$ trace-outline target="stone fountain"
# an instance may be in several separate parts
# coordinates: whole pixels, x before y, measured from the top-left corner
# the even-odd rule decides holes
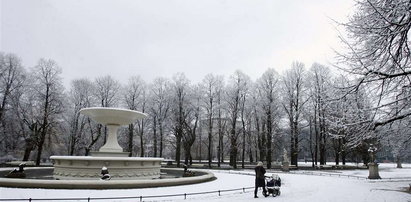
[[[51,156],[50,158],[54,163],[54,171],[53,176],[57,179],[78,179],[83,180],[94,179],[98,179],[102,176],[100,174],[102,167],[107,167],[113,180],[155,179],[160,177],[160,169],[163,158],[128,157],[129,153],[127,152],[123,152],[123,148],[118,144],[117,133],[119,127],[131,124],[135,121],[146,117],[146,114],[132,110],[113,108],[94,107],[81,109],[80,113],[91,118],[95,121],[106,126],[108,130],[108,136],[105,145],[101,147],[99,151],[91,153],[91,156]]]

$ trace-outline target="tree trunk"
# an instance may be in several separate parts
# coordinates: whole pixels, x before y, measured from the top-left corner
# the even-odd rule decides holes
[[[254,161],[252,149],[252,137],[250,129],[248,131],[248,148],[249,162],[251,163],[255,162]]]
[[[208,167],[211,168],[212,158],[212,133],[213,132],[209,131],[208,138]],[[212,130],[212,128],[209,128],[209,130]]]
[[[200,132],[199,137],[199,144],[200,142],[199,146],[198,159],[201,164],[202,156],[202,136]]]
[[[25,148],[23,157],[23,161],[28,161],[30,157],[30,155],[33,149],[34,149],[35,143],[31,138],[29,138],[25,140]]]
[[[222,152],[223,148],[223,136],[222,121],[221,110],[222,109],[218,108],[218,151],[217,155],[218,161],[218,167],[221,167],[221,163],[223,158]],[[218,99],[218,105],[220,105],[220,99]]]
[[[41,133],[40,134],[40,138],[38,143],[38,147],[36,161],[36,166],[39,166],[41,162],[41,158],[43,147],[45,140],[47,132],[47,130],[46,129],[42,129]]]
[[[314,160],[315,156],[314,158],[315,153],[313,147],[313,137],[312,122],[311,115],[309,121],[309,126],[310,142],[310,154],[311,156],[312,168],[316,167],[315,166]]]
[[[235,170],[237,167],[237,141],[233,136],[231,139],[230,157],[230,164]]]
[[[346,141],[344,137],[343,139],[343,143],[341,151],[341,157],[343,166],[344,165],[346,165],[346,157],[347,153],[346,153],[344,145],[346,144]]]
[[[208,167],[211,168],[212,158],[212,148],[213,144],[212,133],[213,127],[212,114],[212,110],[213,104],[212,106],[212,101],[210,101],[210,105],[211,107],[209,115],[208,126]]]
[[[230,164],[235,170],[237,167],[237,141],[235,128],[235,124],[236,123],[234,123],[230,133],[231,134],[230,143],[231,141],[230,154]],[[235,122],[235,120],[233,121]]]
[[[177,167],[180,167],[180,162],[181,158],[180,160],[181,148],[181,137],[180,135],[176,135],[176,152],[175,156],[176,156]]]
[[[267,134],[266,132],[267,138],[267,159],[266,157],[267,167],[269,169],[271,169],[272,165],[271,166],[272,156],[272,121],[271,112],[271,108],[270,106],[267,112]]]
[[[76,146],[77,138],[76,136],[78,132],[79,113],[76,112],[76,115],[73,122],[74,122],[71,128],[70,141],[69,152],[68,152],[71,157],[72,155],[73,157]]]
[[[340,155],[338,149],[336,152],[335,150],[335,164],[338,165],[339,165],[339,163]]]
[[[153,141],[154,157],[157,157],[157,130],[156,132],[157,128],[157,119],[155,115],[153,118],[153,139],[154,139]]]
[[[263,122],[262,127],[261,139],[260,156],[260,161],[264,161],[266,158],[266,124],[264,123]]]
[[[243,130],[243,135],[242,150],[242,158],[241,156],[242,160],[242,167],[244,170],[245,166],[245,151],[246,149],[245,147],[246,143],[245,145],[246,139],[245,140],[246,136],[244,131]]]
[[[396,158],[396,162],[397,168],[403,168],[402,165],[401,158],[397,156]]]
[[[342,142],[341,144],[341,138],[339,138],[337,143],[337,147],[335,153],[335,164],[338,165],[339,165],[340,161],[341,147]]]
[[[90,154],[91,148],[90,147],[86,147],[85,150],[85,156],[88,156]]]
[[[221,146],[220,148],[221,154],[220,158],[221,156],[221,163],[224,163],[225,161],[225,153],[224,138],[224,134],[222,134],[221,137]]]
[[[163,128],[162,124],[163,124],[161,120],[161,122],[159,121],[160,138],[160,157],[164,156],[163,155]]]
[[[128,131],[128,152],[130,152],[129,155],[129,157],[131,157],[133,152],[133,148],[134,134],[134,124],[129,124]]]
[[[243,135],[242,142],[242,167],[244,170],[245,166],[245,159],[246,143],[245,145],[246,139],[246,130],[244,116],[244,107],[241,108],[243,108],[242,111],[242,119],[241,117],[242,123],[242,128],[243,132],[242,130]]]
[[[143,139],[144,141],[143,135],[144,137],[144,120],[141,120],[141,124],[140,139],[140,157],[144,157],[144,143]]]
[[[190,152],[190,148],[188,146],[184,146],[185,158],[184,164],[187,165],[189,165],[189,160],[191,155]]]
[[[48,121],[49,115],[49,105],[50,105],[49,101],[50,97],[50,84],[46,84],[46,90],[43,115],[43,120],[42,124],[40,128],[41,129],[40,133],[40,137],[38,143],[37,141],[37,146],[38,150],[37,151],[36,166],[39,166],[40,164],[43,147],[48,130],[49,124],[48,126],[49,119]]]

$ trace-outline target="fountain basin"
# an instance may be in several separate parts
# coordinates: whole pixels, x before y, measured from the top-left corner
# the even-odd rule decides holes
[[[161,162],[165,159],[161,158],[153,158],[131,157],[110,157],[88,156],[51,156],[50,158],[54,163],[54,171],[53,176],[55,179],[74,180],[80,180],[99,179],[101,176],[101,171],[102,167],[107,167],[112,178],[118,180],[132,180],[155,179],[160,178]]]
[[[96,179],[90,180],[56,180],[52,178],[53,168],[51,167],[29,167],[24,170],[30,176],[37,172],[40,176],[33,178],[18,179],[12,178],[3,178],[4,174],[8,173],[10,169],[0,168],[0,187],[30,188],[59,189],[119,189],[142,188],[172,186],[184,185],[200,183],[210,181],[216,179],[213,173],[203,170],[195,170],[196,176],[190,177],[181,177],[183,174],[183,170],[179,168],[163,168],[160,170],[164,173],[175,175],[175,177],[165,178],[166,179],[143,180],[117,180],[113,179],[108,181]]]

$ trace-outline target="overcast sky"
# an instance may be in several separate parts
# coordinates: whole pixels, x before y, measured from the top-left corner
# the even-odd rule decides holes
[[[86,77],[93,79],[98,76],[110,75],[124,83],[133,75],[140,75],[149,82],[156,77],[163,76],[171,78],[174,73],[183,72],[193,82],[201,81],[206,74],[211,73],[228,76],[238,69],[256,79],[269,67],[275,68],[280,73],[289,67],[294,60],[303,61],[308,69],[314,61],[324,64],[332,62],[334,55],[332,49],[338,47],[337,33],[331,19],[344,21],[353,8],[353,2],[348,0],[201,0],[49,0],[0,0],[0,52],[14,53],[21,57],[25,67],[33,67],[41,57],[55,60],[63,70],[62,76],[66,87],[72,79]]]

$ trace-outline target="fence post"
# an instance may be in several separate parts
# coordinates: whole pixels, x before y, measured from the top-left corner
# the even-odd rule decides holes
[[[90,202],[90,197],[88,197],[88,202]]]
[[[218,190],[218,195],[221,196],[220,190]]]
[[[243,188],[243,193],[245,193],[245,188]]]
[[[31,200],[33,199],[29,198],[29,202],[33,201]]]
[[[186,199],[186,195],[188,194],[184,193],[184,199]]]

